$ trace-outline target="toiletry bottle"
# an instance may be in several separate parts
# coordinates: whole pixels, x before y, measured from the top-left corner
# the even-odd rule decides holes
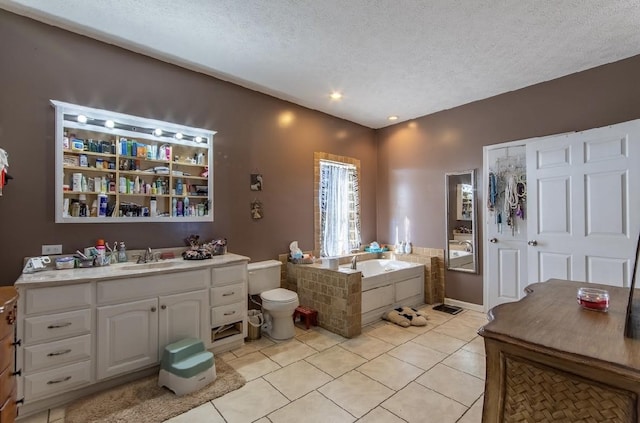
[[[105,256],[106,254],[106,250],[105,243],[103,239],[98,239],[95,247],[98,252],[98,257],[97,261],[99,266],[103,265]]]
[[[90,211],[90,217],[97,217],[98,215],[98,205],[97,200],[93,200],[92,205]]]
[[[177,216],[177,199],[174,197],[172,201],[172,209],[171,214],[173,217]]]
[[[183,183],[181,178],[178,178],[176,184],[176,195],[182,195],[183,191]]]
[[[72,200],[71,201],[71,216],[74,217],[79,217],[80,209],[80,204],[78,200],[74,199]]]
[[[183,202],[182,200],[177,200],[176,205],[176,215],[178,216],[182,216],[184,215]]]
[[[157,215],[157,202],[156,197],[152,196],[150,200],[150,216],[152,217],[156,217]]]
[[[84,194],[80,194],[79,197],[79,216],[82,217],[87,217],[88,213],[88,209],[86,203],[86,197]]]
[[[118,262],[126,262],[127,260],[126,249],[125,244],[124,242],[120,242],[118,252]]]
[[[184,202],[184,212],[184,216],[188,216],[190,215],[189,198],[186,196],[185,195]]]
[[[106,217],[107,213],[108,199],[107,195],[103,193],[102,193],[98,195],[99,206],[98,204],[98,216],[101,217]]]

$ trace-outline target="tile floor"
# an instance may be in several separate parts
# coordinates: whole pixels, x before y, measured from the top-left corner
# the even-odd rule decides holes
[[[166,423],[229,423],[252,422],[262,423],[315,422],[332,422],[391,423],[398,422],[481,423],[485,365],[483,339],[477,335],[478,328],[487,322],[484,314],[466,310],[455,316],[435,311],[426,305],[423,309],[429,317],[427,326],[403,328],[383,321],[364,327],[362,335],[349,340],[317,327],[307,330],[296,326],[296,338],[276,343],[266,337],[246,344],[241,348],[220,356],[246,378],[247,384],[241,388],[171,419]],[[64,409],[54,409],[19,421],[19,423],[64,423]]]

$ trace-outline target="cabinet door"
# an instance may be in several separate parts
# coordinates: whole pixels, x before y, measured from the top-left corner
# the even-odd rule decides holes
[[[512,239],[511,237],[503,237],[497,234],[493,237],[488,249],[488,266],[487,273],[491,278],[488,282],[488,308],[492,308],[497,305],[508,302],[516,301],[524,297],[524,289],[527,284],[527,246],[525,241]]]
[[[154,364],[158,361],[158,298],[154,298],[119,305],[99,307],[97,308],[98,338],[98,359],[97,378],[101,379],[132,371]]]
[[[202,290],[185,293],[159,297],[160,310],[159,311],[159,357],[161,358],[164,347],[169,344],[184,338],[197,338],[203,340],[206,346],[210,343],[209,327],[208,322],[208,294],[207,290]]]

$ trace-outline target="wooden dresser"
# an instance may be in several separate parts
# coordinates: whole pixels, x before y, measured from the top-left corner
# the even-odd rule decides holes
[[[581,309],[576,300],[577,289],[586,283],[560,280],[551,280],[527,286],[527,296],[518,302],[499,305],[490,311],[490,322],[478,331],[485,339],[486,359],[486,378],[483,417],[483,423],[542,422],[564,423],[637,422],[640,415],[640,340],[624,338],[625,316],[629,289],[593,284],[588,286],[608,290],[610,295],[609,311],[605,313]]]
[[[16,399],[16,388],[17,388],[14,365],[15,354],[14,349],[14,335],[15,323],[17,311],[16,307],[17,293],[13,287],[0,287],[0,423],[5,423],[14,422],[17,414]]]

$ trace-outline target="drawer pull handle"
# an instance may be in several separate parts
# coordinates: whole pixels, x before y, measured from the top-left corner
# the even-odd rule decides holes
[[[236,293],[232,291],[231,293],[226,293],[222,294],[223,297],[230,296],[234,295]]]
[[[72,325],[72,322],[64,322],[66,323],[53,324],[46,327],[49,329],[55,329],[60,328],[67,327]]]
[[[168,307],[167,306],[163,304],[162,306],[161,304],[161,309],[164,310]]]
[[[66,376],[66,377],[58,379],[48,381],[47,384],[55,384],[65,382],[71,379],[73,377],[71,376]]]
[[[150,310],[152,312],[156,312],[156,310],[157,310],[155,306],[152,306]]]
[[[225,312],[224,315],[227,316],[235,314],[235,310],[230,312]]]
[[[71,352],[73,350],[69,349],[65,349],[67,350],[64,350],[56,352],[48,353],[47,356],[50,357],[63,355]]]

